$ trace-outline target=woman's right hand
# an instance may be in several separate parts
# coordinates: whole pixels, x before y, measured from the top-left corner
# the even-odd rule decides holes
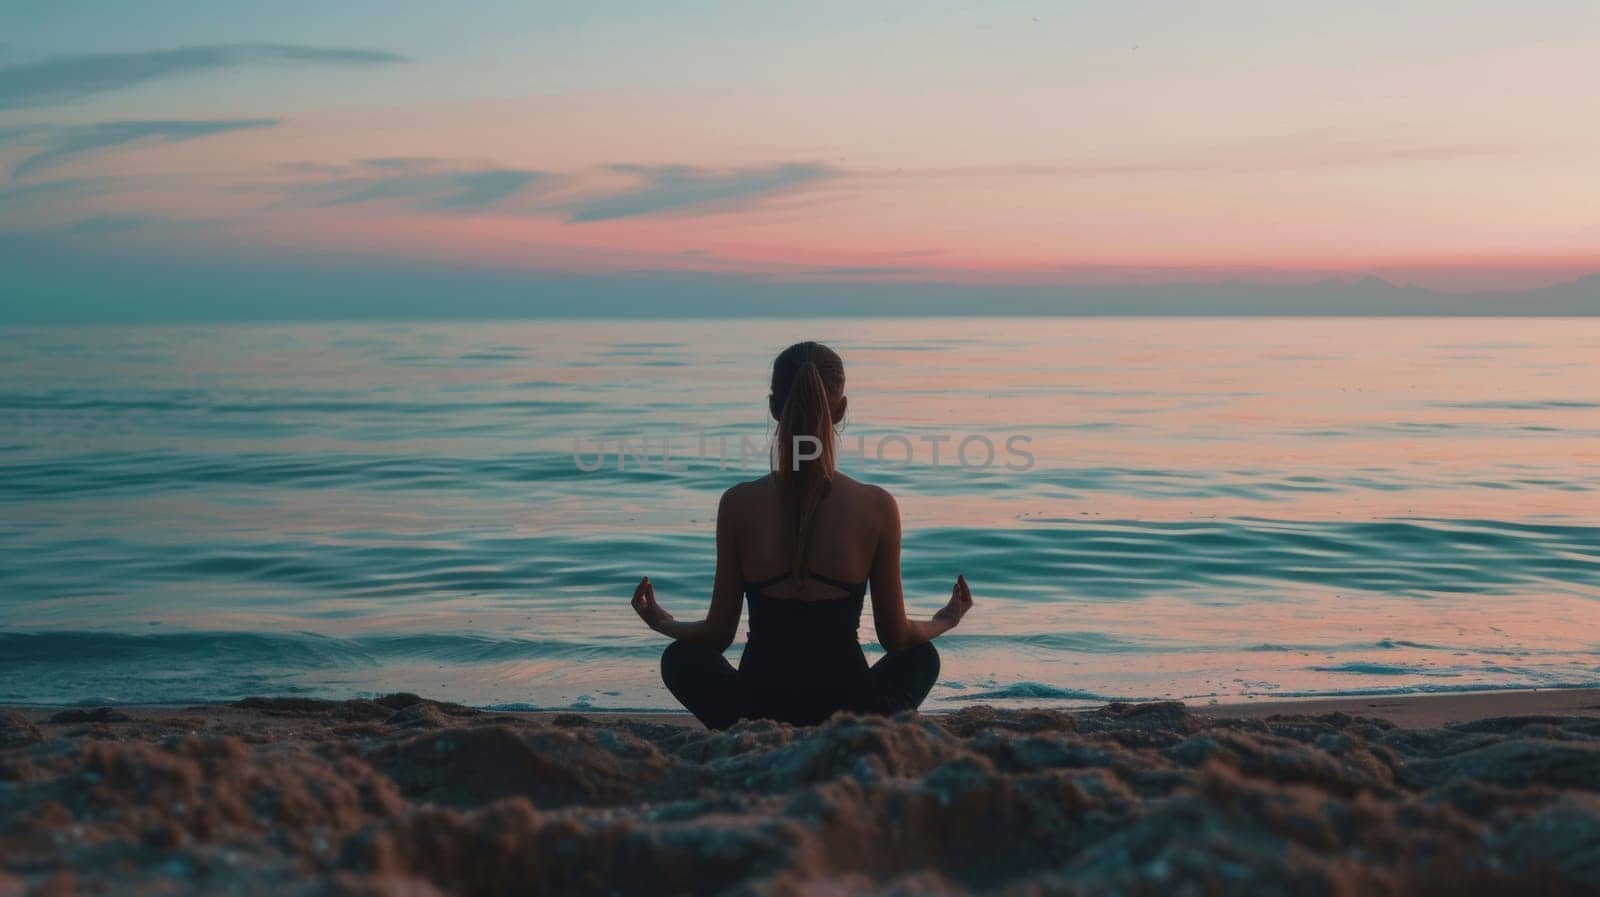
[[[637,586],[631,602],[632,607],[640,617],[652,630],[661,631],[662,626],[673,621],[673,617],[662,608],[656,601],[652,585],[647,577],[643,577]]]
[[[947,629],[954,628],[971,608],[973,604],[973,598],[969,587],[963,575],[959,575],[953,587],[951,596],[947,604],[934,615],[934,620],[945,624]]]

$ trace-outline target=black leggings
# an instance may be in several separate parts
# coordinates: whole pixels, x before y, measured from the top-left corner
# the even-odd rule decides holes
[[[907,651],[879,658],[856,685],[829,693],[800,692],[766,688],[750,682],[717,649],[698,643],[675,641],[662,653],[661,666],[663,682],[676,699],[710,729],[725,729],[741,719],[770,719],[802,725],[820,723],[837,710],[886,714],[915,709],[922,703],[937,679],[940,668],[938,651],[927,641]]]

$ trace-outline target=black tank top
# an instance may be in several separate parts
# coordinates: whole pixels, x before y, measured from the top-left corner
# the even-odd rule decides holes
[[[846,592],[839,597],[818,599],[773,598],[763,591],[789,577],[787,571],[781,575],[744,586],[749,612],[748,638],[738,669],[753,685],[788,689],[821,689],[830,691],[856,684],[869,668],[857,638],[868,582],[848,583],[813,573],[809,577]]]

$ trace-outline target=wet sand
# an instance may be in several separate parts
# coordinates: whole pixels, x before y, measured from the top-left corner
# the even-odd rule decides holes
[[[1402,727],[1440,726],[1452,722],[1468,722],[1496,716],[1540,715],[1600,716],[1600,689],[1550,689],[1541,690],[1383,696],[1355,696],[1293,700],[1272,700],[1186,705],[1191,713],[1227,718],[1260,719],[1273,715],[1320,714],[1339,713],[1381,719]],[[585,716],[601,721],[634,720],[694,726],[694,718],[685,712],[640,713],[634,712],[584,711]],[[518,714],[536,717],[555,715],[556,711]]]
[[[1367,696],[1281,701],[1263,701],[1195,707],[1197,711],[1219,716],[1258,719],[1277,714],[1316,714],[1339,713],[1383,719],[1399,727],[1434,727],[1453,722],[1471,722],[1494,717],[1541,715],[1568,716],[1600,716],[1600,689],[1549,689],[1543,690],[1389,696]]]
[[[813,730],[753,722],[710,734],[679,714],[488,713],[405,695],[341,702],[273,698],[187,708],[8,708],[0,714],[0,894],[578,895],[1119,894],[1583,894],[1600,892],[1600,691],[1559,690],[1184,707],[1174,703],[1115,705],[1080,713],[971,707],[952,713],[889,719],[841,717]]]

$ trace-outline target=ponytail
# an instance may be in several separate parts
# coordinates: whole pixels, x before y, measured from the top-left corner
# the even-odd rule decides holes
[[[772,404],[777,420],[773,464],[783,510],[784,534],[791,548],[790,574],[799,583],[807,578],[806,562],[815,525],[816,511],[828,492],[835,469],[834,406],[843,396],[843,365],[836,353],[821,344],[810,342],[793,345],[780,356],[774,366]]]

